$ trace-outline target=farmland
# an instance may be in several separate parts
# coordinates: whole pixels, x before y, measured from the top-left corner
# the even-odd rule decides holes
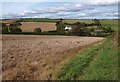
[[[118,29],[118,21],[120,20],[115,19],[117,20],[100,20],[100,22],[102,25],[103,26],[108,27],[112,27],[113,30],[117,31]]]
[[[33,32],[34,28],[41,28],[42,31],[52,31],[56,30],[56,26],[55,25],[56,23],[42,22],[21,22],[22,26],[19,27],[21,28],[23,32]]]
[[[83,49],[89,46],[102,41],[103,39],[104,38],[94,37],[86,37],[68,36],[48,36],[30,35],[8,35],[3,35],[3,39],[2,37],[3,43],[3,62],[2,60],[3,68],[3,79],[6,80],[29,80],[42,80],[55,79],[55,72],[59,69],[61,64],[65,62],[67,60],[71,58],[76,56],[75,54],[79,52],[79,50]]]
[[[21,20],[23,21],[21,22],[50,22],[55,23],[60,21],[60,19],[55,19],[43,18],[25,18]]]
[[[78,80],[114,80],[118,79],[117,76],[117,72],[118,66],[117,68],[118,62],[117,57],[117,47],[115,43],[117,43],[117,40],[114,40],[114,36],[106,37],[105,38],[99,37],[93,37],[73,36],[58,36],[57,37],[56,32],[53,32],[54,36],[49,35],[49,34],[41,35],[25,35],[21,33],[23,35],[17,35],[13,34],[11,35],[7,34],[3,35],[2,41],[3,45],[3,52],[2,59],[3,69],[2,67],[3,73],[3,79],[6,80],[52,80],[56,79],[63,80],[69,80],[73,79]],[[58,18],[51,21],[47,19],[42,19],[36,20],[30,19],[26,19],[19,22],[23,25],[20,26],[23,32],[33,32],[34,28],[38,27],[42,29],[43,34],[44,34],[44,31],[55,31],[56,29],[55,23],[58,22]],[[99,20],[103,27],[110,27],[117,32],[118,30],[118,20]],[[74,19],[68,20],[65,19],[61,22],[68,23],[82,22],[89,23],[93,23],[93,21],[91,20],[72,20]],[[97,28],[97,26],[91,26],[89,27],[96,28]],[[13,20],[9,20],[9,23],[13,22],[11,21]],[[8,21],[8,20],[4,21],[4,22]]]
[[[95,22],[89,19],[83,19],[85,20],[81,19],[66,19],[62,21],[64,22],[62,23],[68,23],[73,24],[71,23],[82,22],[89,23],[93,23]]]

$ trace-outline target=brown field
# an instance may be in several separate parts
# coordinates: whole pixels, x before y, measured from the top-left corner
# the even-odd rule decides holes
[[[93,37],[86,37],[68,36],[48,36],[32,35],[3,35],[3,39],[2,37],[3,43],[3,49],[2,62],[3,66],[2,71],[3,71],[2,76],[3,74],[3,80],[42,80],[55,79],[55,75],[57,70],[59,69],[61,64],[62,64],[70,58],[74,57],[76,53],[77,53],[84,48],[99,42],[103,40],[103,38]]]
[[[10,24],[16,22],[18,20],[0,20],[0,23],[5,23]]]
[[[42,22],[21,22],[22,26],[19,27],[21,28],[23,32],[33,32],[34,28],[38,28],[36,27],[41,28],[42,31],[49,31],[56,30],[56,26],[55,25],[56,23]]]

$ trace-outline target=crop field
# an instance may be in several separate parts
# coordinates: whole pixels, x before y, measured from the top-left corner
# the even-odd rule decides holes
[[[42,80],[55,79],[56,77],[56,72],[60,69],[60,65],[62,64],[70,58],[77,56],[75,54],[79,52],[81,50],[92,45],[102,41],[103,39],[104,38],[96,37],[86,37],[68,36],[49,36],[31,35],[3,35],[2,41],[3,47],[2,63],[3,67],[2,68],[3,76],[3,80]]]
[[[82,19],[67,19],[69,20],[65,19],[67,20],[63,20],[63,23],[68,23],[73,24],[71,23],[81,22],[90,23],[94,23],[94,21],[85,19],[84,20]]]
[[[56,23],[42,22],[21,22],[22,25],[19,27],[21,28],[23,32],[33,32],[34,28],[41,28],[42,31],[52,31],[56,30],[56,26],[55,25]]]

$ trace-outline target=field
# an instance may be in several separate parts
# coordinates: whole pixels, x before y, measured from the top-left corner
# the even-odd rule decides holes
[[[3,73],[3,80],[29,80],[42,80],[55,79],[56,77],[56,72],[60,69],[60,65],[64,63],[71,58],[75,57],[76,56],[75,54],[87,47],[88,47],[103,40],[103,38],[97,37],[86,37],[68,36],[49,36],[31,35],[9,35],[3,35],[2,42],[3,40],[3,52],[2,59],[3,69],[2,67]]]
[[[2,67],[3,73],[3,79],[6,80],[52,80],[56,79],[63,80],[69,80],[73,79],[78,80],[116,80],[119,78],[117,77],[118,71],[118,55],[117,45],[114,43],[119,43],[113,38],[118,36],[111,36],[103,38],[101,37],[92,37],[64,36],[36,35],[3,35],[2,41],[3,43],[3,50],[2,61],[3,69]],[[23,32],[33,32],[34,28],[39,27],[44,31],[56,30],[55,24],[57,24],[55,22],[59,20],[55,19],[53,20],[43,19],[34,20],[32,19],[25,19],[23,23],[22,21],[22,26],[19,26],[21,27]],[[103,27],[110,27],[117,32],[118,30],[118,20],[99,20]],[[94,21],[90,20],[63,20],[63,22],[73,23],[78,21],[81,22],[91,23]],[[97,26],[93,26],[93,28],[95,27]]]
[[[68,19],[70,20],[65,19],[64,21],[63,19],[63,23],[68,23],[73,24],[71,23],[81,22],[90,23],[94,23],[94,21],[87,19],[82,20],[84,19]]]
[[[118,21],[120,20],[100,20],[100,24],[101,22],[102,26],[107,27],[111,27],[113,30],[118,31]]]
[[[55,23],[60,21],[60,19],[55,19],[43,18],[25,18],[21,20],[23,21],[21,22],[50,22]]]
[[[22,25],[19,27],[21,28],[23,32],[33,32],[34,28],[41,28],[42,31],[52,31],[56,30],[56,26],[55,25],[56,23],[42,22],[21,22]]]

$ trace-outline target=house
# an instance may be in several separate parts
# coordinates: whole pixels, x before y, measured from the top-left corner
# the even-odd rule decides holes
[[[72,28],[72,26],[65,26],[65,28],[63,29],[67,30],[71,30]]]

